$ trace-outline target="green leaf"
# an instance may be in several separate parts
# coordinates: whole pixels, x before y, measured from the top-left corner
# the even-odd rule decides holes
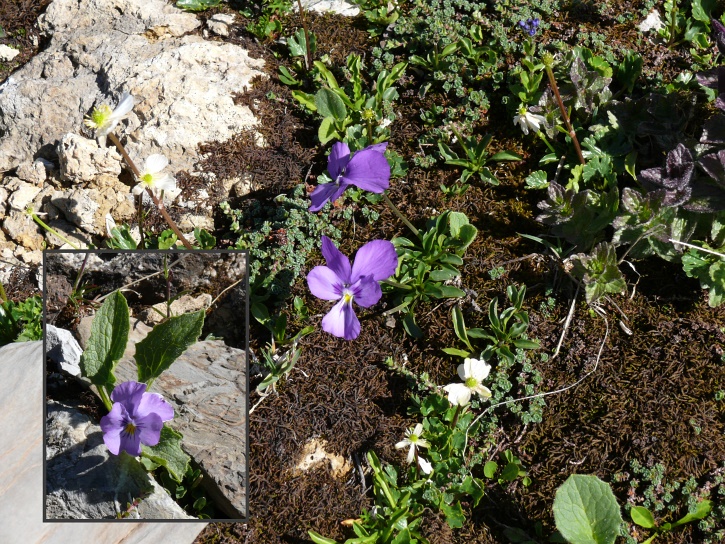
[[[335,128],[334,123],[334,119],[331,117],[325,117],[319,127],[318,132],[318,137],[321,143],[325,144],[331,140],[339,136]]]
[[[191,458],[181,449],[181,443],[182,435],[164,424],[161,430],[160,442],[155,446],[142,445],[142,455],[159,465],[164,466],[175,481],[180,484],[187,469]]]
[[[216,244],[216,238],[207,231],[198,227],[194,229],[194,236],[200,248],[204,250],[210,250],[215,248]]]
[[[539,349],[540,345],[538,342],[529,340],[522,339],[514,340],[514,345],[516,348],[527,349]]]
[[[461,275],[458,271],[449,269],[442,269],[440,270],[435,270],[431,271],[430,275],[430,279],[434,281],[448,281]]]
[[[630,512],[630,515],[634,523],[642,527],[650,529],[655,527],[655,522],[654,518],[652,514],[647,508],[640,506],[633,506]]]
[[[518,477],[519,473],[519,466],[516,462],[511,462],[506,464],[501,474],[501,479],[507,482],[513,482]]]
[[[137,245],[130,232],[128,225],[125,224],[120,227],[112,227],[111,232],[112,238],[106,241],[107,246],[112,249],[116,249],[133,250],[137,249]]]
[[[456,304],[452,309],[452,318],[454,327],[454,331],[458,338],[465,343],[469,350],[473,350],[467,335],[465,324],[461,308]]]
[[[688,523],[705,518],[710,512],[712,508],[712,504],[710,500],[703,500],[697,504],[696,511],[689,513],[679,520],[672,524],[672,528]]]
[[[136,344],[135,360],[137,361],[139,382],[150,384],[154,380],[176,360],[189,346],[196,342],[202,330],[205,313],[203,309],[197,312],[184,314],[172,317],[165,322],[158,325],[148,334],[146,338]]]
[[[128,341],[129,326],[129,312],[126,300],[120,291],[116,291],[106,299],[93,320],[87,347],[81,358],[80,365],[83,375],[89,378],[95,386],[111,386],[116,382],[112,372],[115,364],[123,355]]]
[[[522,159],[522,156],[514,152],[503,151],[495,154],[489,157],[487,161],[518,161]]]
[[[203,11],[209,9],[209,8],[218,6],[221,0],[178,0],[175,7],[189,11],[196,11],[194,12]]]
[[[549,184],[547,180],[547,176],[546,172],[542,170],[539,170],[534,172],[525,178],[526,189],[546,189]]]
[[[459,501],[452,505],[448,505],[443,501],[440,505],[441,510],[446,517],[446,521],[451,528],[461,528],[465,520],[465,516],[463,513],[462,508]]]
[[[572,544],[613,544],[619,533],[619,527],[622,522],[620,509],[609,485],[592,475],[581,475],[573,474],[557,489],[553,507],[556,526],[563,536]]]
[[[322,87],[315,95],[315,103],[318,113],[324,117],[332,117],[336,120],[341,121],[345,119],[347,115],[347,110],[343,101],[338,94],[328,88]]]
[[[456,238],[460,237],[461,230],[463,226],[469,224],[469,221],[467,217],[464,213],[452,211],[449,215],[449,223],[451,235]]]
[[[452,286],[444,285],[440,285],[438,293],[432,294],[436,298],[461,298],[465,296],[465,292],[458,288]]]
[[[302,105],[308,109],[313,112],[317,112],[317,107],[315,101],[315,96],[298,90],[293,90],[291,93],[294,98]]]
[[[454,348],[442,348],[445,353],[450,355],[463,357],[465,358],[470,356],[471,352]]]
[[[498,469],[498,464],[494,461],[488,461],[484,466],[484,474],[487,478],[492,479],[495,475]]]

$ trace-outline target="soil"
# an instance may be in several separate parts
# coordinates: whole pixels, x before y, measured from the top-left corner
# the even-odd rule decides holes
[[[505,486],[489,480],[485,497],[475,509],[468,507],[465,527],[452,531],[439,514],[427,511],[423,530],[432,543],[506,543],[505,528],[519,527],[535,535],[534,524],[541,522],[547,535],[553,530],[552,506],[555,490],[571,473],[594,474],[611,484],[621,505],[633,498],[627,477],[616,479],[615,474],[631,474],[630,460],[646,466],[663,463],[668,480],[681,481],[691,476],[704,483],[725,461],[725,406],[714,394],[725,389],[725,306],[714,309],[707,306],[707,294],[677,266],[657,259],[635,262],[636,272],[628,273],[629,293],[604,306],[604,317],[588,308],[580,292],[558,356],[533,360],[543,377],[540,391],[563,389],[586,375],[578,386],[547,397],[542,422],[526,425],[502,410],[498,451],[510,449],[522,462],[532,482],[527,488],[519,480]],[[447,384],[456,376],[455,363],[441,349],[457,344],[450,322],[450,304],[422,304],[416,313],[425,340],[412,340],[399,325],[389,328],[379,306],[360,313],[363,331],[353,343],[335,338],[318,329],[300,342],[302,354],[294,369],[249,415],[249,524],[211,524],[199,535],[196,544],[309,542],[308,529],[341,541],[353,534],[342,522],[372,508],[369,473],[362,482],[365,452],[373,449],[384,464],[404,465],[404,453],[393,447],[418,420],[407,415],[412,395],[408,380],[382,364],[387,357],[406,362],[406,369],[416,374],[426,372],[434,383]],[[395,128],[389,145],[411,164],[407,177],[391,185],[389,196],[418,228],[437,210],[464,211],[480,233],[466,253],[461,282],[472,293],[463,305],[468,326],[486,326],[485,308],[494,296],[503,301],[507,284],[527,285],[525,307],[530,316],[529,337],[540,340],[542,353],[554,354],[575,292],[558,263],[533,242],[520,237],[518,233],[543,234],[545,229],[534,220],[541,195],[524,189],[523,178],[536,168],[540,153],[524,141],[501,104],[494,104],[477,129],[495,132],[495,147],[521,153],[523,161],[497,164],[498,188],[475,182],[465,194],[445,200],[438,185],[451,185],[461,172],[446,167],[427,170],[413,165],[425,127],[419,115],[442,95],[419,97],[416,79],[410,78],[400,91]],[[257,148],[253,134],[243,133],[225,143],[202,146],[203,169],[224,178],[234,171],[253,175],[253,193],[229,200],[232,208],[254,199],[264,202],[304,181],[310,183],[326,168],[325,149],[317,142],[315,120],[300,112],[288,89],[275,78],[282,48],[271,39],[261,43],[244,29],[244,21],[228,38],[266,60],[269,79],[257,79],[254,89],[238,98],[255,110],[267,148]],[[637,40],[633,23],[616,23],[617,14],[640,11],[645,2],[618,2],[607,10],[596,10],[590,2],[573,2],[542,38],[575,42],[574,22],[607,34],[609,40],[640,52],[645,58],[644,75],[660,72],[668,82],[687,64],[683,56],[665,47],[648,48]],[[367,53],[376,43],[362,28],[364,19],[307,15],[318,40],[318,56],[327,53],[337,65],[352,51]],[[340,251],[349,255],[370,239],[407,235],[405,228],[382,203],[376,207],[381,217],[375,224],[335,225],[344,230]],[[324,464],[301,474],[296,468],[301,453],[311,439],[324,439],[327,451],[350,461],[352,468],[341,475]],[[703,541],[696,525],[690,524],[657,539],[661,543],[680,544]],[[317,317],[328,311],[329,305],[310,296],[302,276],[293,288]],[[251,324],[251,348],[258,352],[270,338],[267,329]],[[226,217],[216,216],[217,239],[233,242]],[[13,12],[0,8],[0,23],[7,32]],[[284,20],[285,30],[300,27],[297,16]],[[183,174],[178,177],[182,188],[199,180]],[[222,7],[199,14],[202,19],[232,9]],[[506,273],[495,278],[487,272],[501,265]],[[38,11],[30,11],[25,25],[29,27]],[[308,267],[323,263],[318,254]],[[250,406],[261,400],[252,393]],[[225,195],[211,194],[217,203]]]

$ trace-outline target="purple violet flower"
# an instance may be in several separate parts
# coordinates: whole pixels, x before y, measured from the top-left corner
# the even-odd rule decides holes
[[[378,302],[382,295],[382,291],[378,282],[386,279],[393,275],[398,265],[398,259],[393,243],[383,240],[376,240],[366,243],[358,251],[351,267],[348,257],[341,253],[328,237],[322,235],[322,253],[327,262],[327,266],[317,266],[311,270],[307,277],[308,286],[313,295],[324,300],[336,300],[340,301],[326,314],[322,321],[323,330],[335,336],[353,341],[360,333],[360,325],[353,308],[353,300],[360,306],[366,308]]]
[[[174,418],[174,408],[159,394],[146,392],[146,384],[130,381],[117,385],[111,394],[111,399],[114,403],[111,411],[105,416],[101,418],[100,426],[104,434],[103,439],[111,454],[118,455],[122,450],[133,456],[139,456],[141,452],[141,445],[154,446],[158,444],[163,423]]]
[[[310,195],[312,203],[308,211],[314,212],[318,211],[329,201],[334,201],[341,196],[348,186],[354,185],[364,190],[376,193],[382,193],[389,187],[390,173],[390,166],[383,154],[387,146],[387,142],[369,146],[355,153],[352,157],[349,147],[344,142],[337,142],[333,146],[328,159],[328,171],[334,182],[318,185]]]

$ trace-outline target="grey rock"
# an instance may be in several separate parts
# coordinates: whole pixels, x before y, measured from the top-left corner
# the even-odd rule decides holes
[[[40,187],[46,179],[47,174],[47,170],[53,168],[53,164],[42,160],[37,160],[33,162],[26,161],[19,165],[15,175],[20,179]]]
[[[86,415],[71,406],[49,401],[47,407],[46,430],[46,518],[51,519],[113,519],[124,513],[130,518],[147,520],[164,519],[194,519],[183,511],[161,486],[154,481],[137,459],[125,453],[117,456],[110,453],[104,443],[102,430]],[[129,508],[128,505],[139,499],[138,506]]]
[[[197,297],[193,297],[189,295],[184,295],[172,302],[170,306],[171,315],[180,315],[186,313],[194,312],[202,309],[206,309],[210,306],[212,299],[211,294],[205,293]],[[146,323],[153,325],[159,323],[165,318],[167,309],[165,303],[159,303],[151,307],[144,315],[143,318]]]
[[[30,250],[41,250],[44,239],[40,233],[37,226],[28,215],[23,212],[12,210],[6,216],[2,224],[2,229],[8,237],[16,242],[21,246]]]
[[[26,182],[17,179],[13,186],[12,193],[8,199],[8,203],[11,209],[22,212],[26,210],[28,206],[35,198],[41,190],[41,188]]]
[[[303,9],[314,11],[321,14],[330,12],[345,16],[354,17],[360,13],[360,9],[353,4],[344,0],[302,0]],[[298,9],[295,3],[292,8],[297,12]]]
[[[116,542],[120,544],[144,544],[150,542],[172,542],[176,544],[191,544],[207,524],[201,523],[129,524],[116,522],[84,524],[70,523],[43,523],[43,385],[44,365],[42,341],[11,344],[0,348],[0,395],[5,409],[0,414],[0,462],[4,469],[0,474],[0,533],[0,542],[7,544],[21,544],[44,542],[57,544],[95,542]]]
[[[92,182],[96,185],[102,186],[107,185],[112,186],[116,183],[121,172],[121,156],[115,148],[100,148],[95,140],[85,138],[72,133],[64,134],[56,148],[60,165],[60,175],[62,180],[74,183]]]
[[[74,376],[80,376],[81,372],[79,366],[80,358],[82,351],[76,340],[70,331],[56,327],[52,325],[47,325],[45,330],[46,348],[46,355],[56,362],[62,370]]]
[[[81,131],[84,116],[103,103],[114,107],[124,90],[137,98],[135,108],[114,132],[126,140],[129,153],[138,163],[153,153],[164,153],[171,162],[171,170],[191,169],[197,157],[196,147],[201,142],[222,141],[257,123],[248,107],[234,104],[233,95],[249,87],[252,78],[262,74],[263,61],[250,58],[245,50],[231,44],[204,41],[201,37],[186,34],[200,25],[195,15],[178,10],[163,0],[55,0],[38,21],[39,29],[49,40],[48,46],[0,86],[0,171],[6,171],[35,156],[53,159],[55,145],[65,133]]]
[[[230,27],[234,22],[235,17],[230,14],[215,14],[207,21],[207,25],[210,30],[217,35],[225,37],[229,36]]]
[[[193,345],[152,384],[151,391],[159,393],[175,407],[175,417],[168,425],[183,434],[182,448],[199,464],[206,476],[207,491],[218,507],[234,519],[245,518],[247,510],[246,487],[246,450],[247,419],[246,414],[246,352],[226,346],[222,341],[201,341]],[[137,379],[136,366],[132,356],[135,351],[135,341],[139,341],[141,327],[137,324],[133,328],[136,332],[130,342],[123,359],[118,362],[116,373],[119,382]]]

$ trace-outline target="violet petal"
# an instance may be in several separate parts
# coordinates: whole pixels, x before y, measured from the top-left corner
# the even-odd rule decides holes
[[[146,416],[136,420],[136,430],[135,435],[142,444],[149,446],[154,446],[158,444],[160,440],[160,435],[163,424],[161,416],[156,413],[151,413]]]
[[[390,166],[383,154],[377,151],[367,148],[356,153],[347,165],[343,176],[343,180],[364,190],[377,193],[382,193],[389,187],[390,173]]]
[[[137,418],[142,418],[152,413],[158,414],[162,421],[171,421],[174,417],[174,409],[160,394],[154,393],[145,393],[142,398],[136,410],[136,414]]]
[[[351,279],[353,283],[364,276],[372,276],[374,280],[379,281],[387,279],[394,274],[398,264],[398,258],[394,246],[391,242],[384,240],[374,240],[367,243],[360,248],[356,254],[352,269]]]
[[[343,283],[331,268],[324,266],[317,266],[307,275],[307,282],[311,293],[318,298],[325,300],[337,300],[341,298],[342,294]]]
[[[322,245],[321,249],[322,253],[327,262],[327,266],[336,274],[340,281],[344,284],[352,283],[351,278],[351,269],[348,257],[341,253],[331,240],[326,236],[321,236]]]
[[[310,195],[311,204],[309,208],[309,212],[318,212],[328,201],[333,200],[333,197],[340,188],[339,184],[332,182],[334,183],[319,184]]]
[[[329,156],[328,157],[328,171],[334,182],[343,171],[350,160],[350,148],[343,142],[338,142],[333,145]]]
[[[138,428],[136,428],[134,433],[128,433],[124,430],[121,431],[120,436],[120,449],[125,451],[134,457],[141,455],[141,434]]]
[[[354,340],[360,334],[360,323],[356,316],[351,302],[345,302],[344,297],[334,306],[322,320],[322,329],[327,332],[337,337],[343,338],[346,340]]]
[[[377,303],[382,296],[382,291],[379,283],[367,275],[349,287],[353,294],[355,303],[362,307],[367,308]]]
[[[115,403],[122,403],[130,416],[134,417],[137,408],[146,390],[146,384],[140,383],[133,381],[129,381],[120,384],[115,387],[111,394],[111,400]]]

